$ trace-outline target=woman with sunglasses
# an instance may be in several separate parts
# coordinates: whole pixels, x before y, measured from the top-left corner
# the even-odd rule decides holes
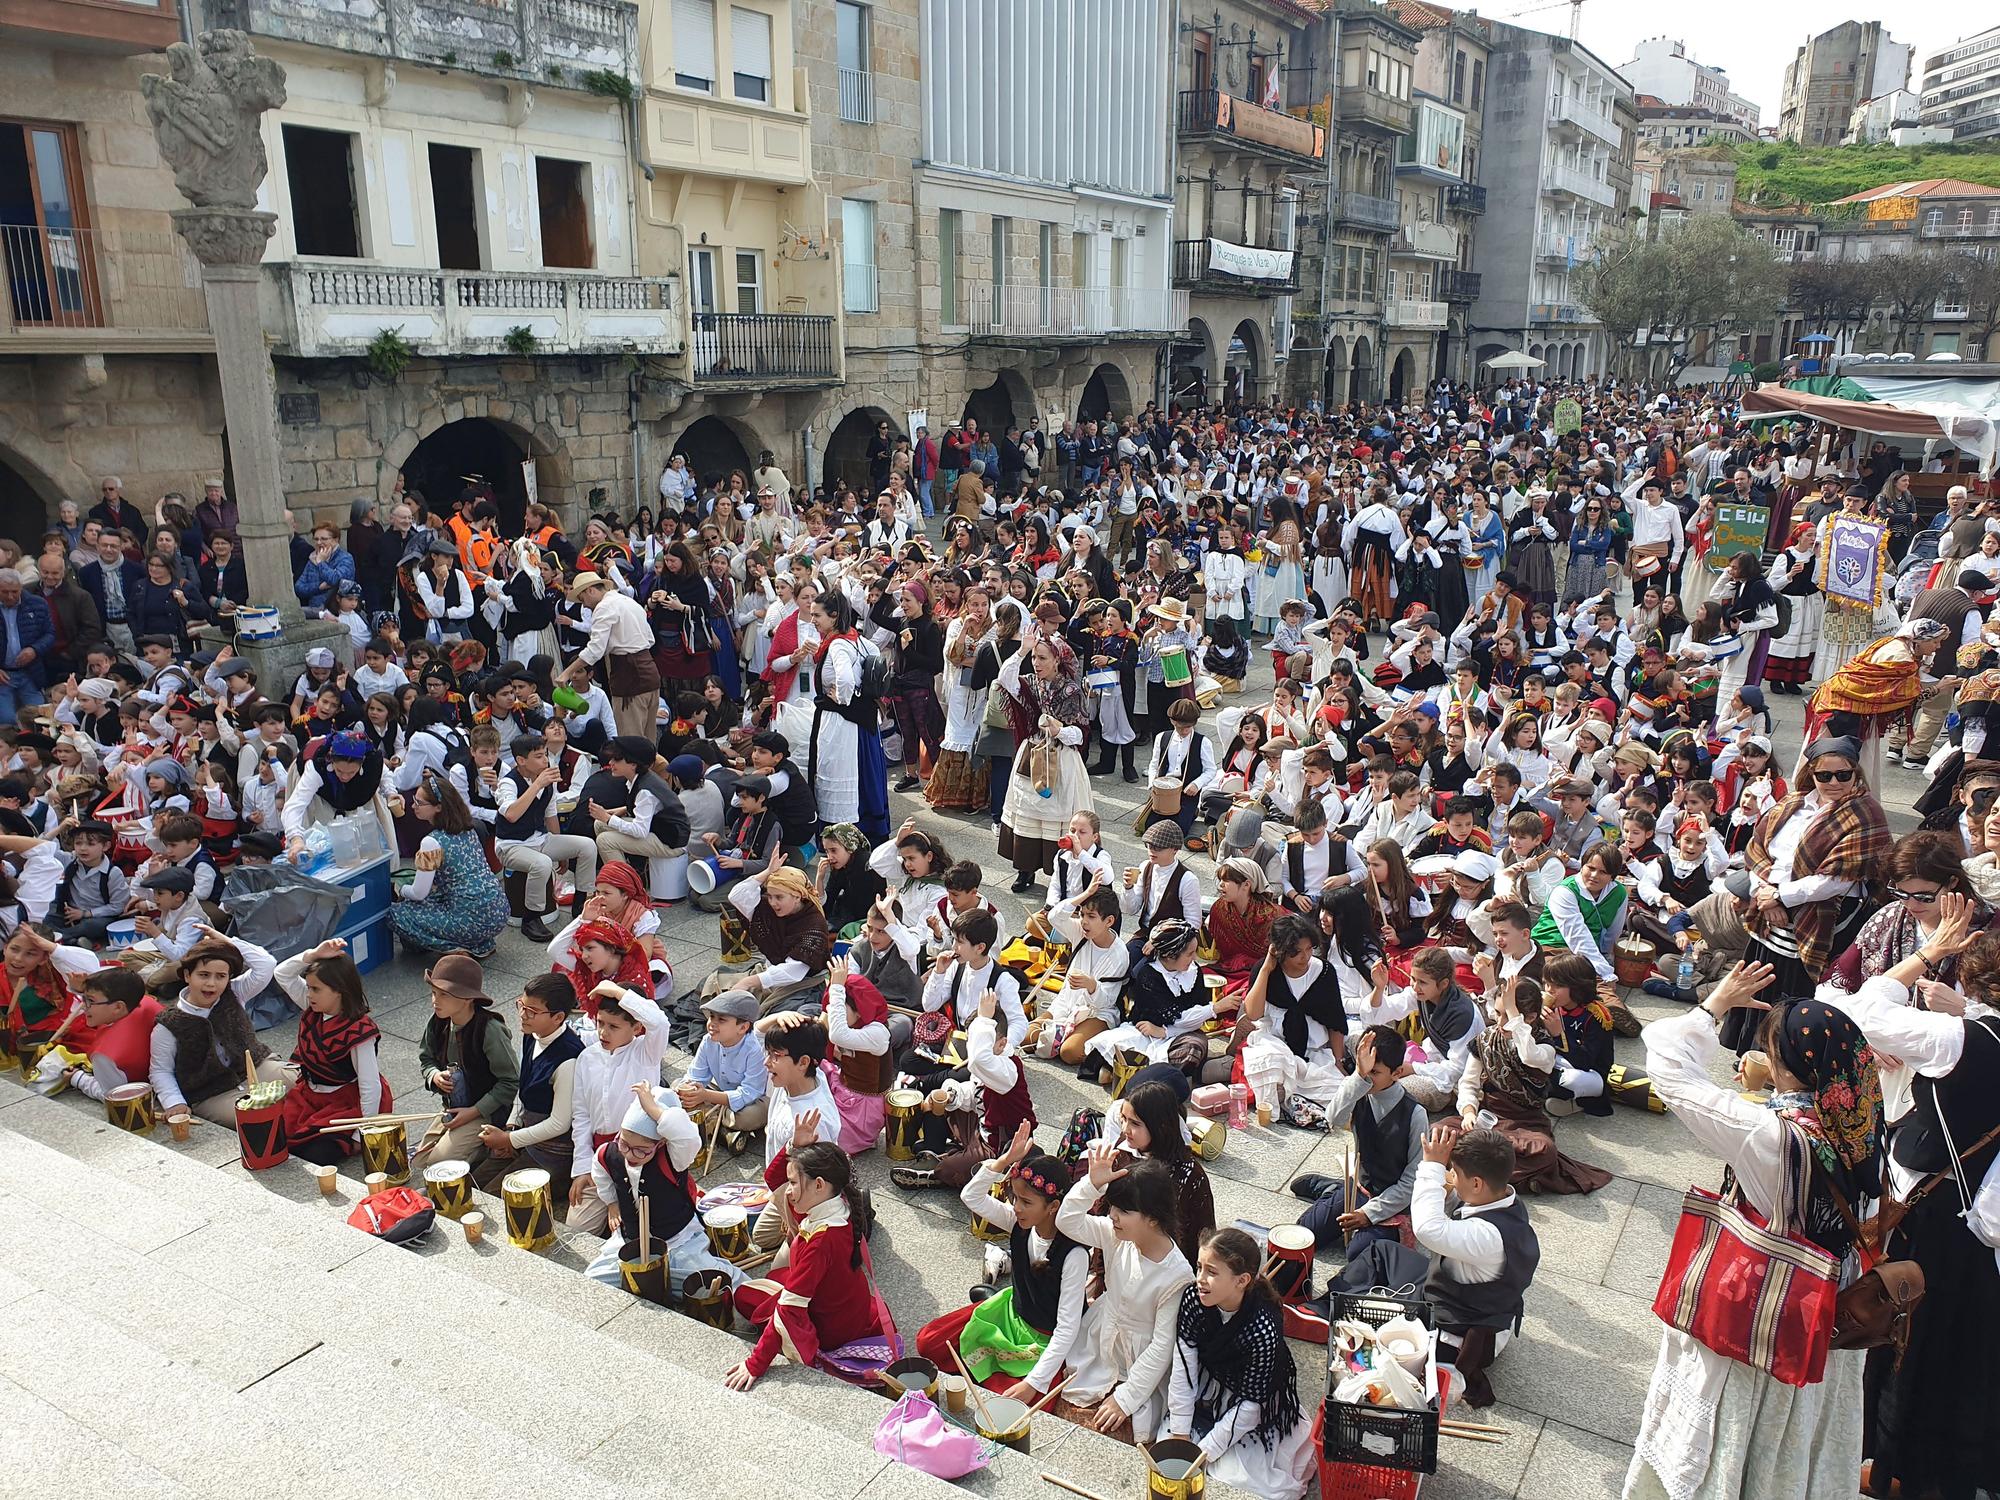
[[[1871,873],[1891,849],[1892,839],[1883,810],[1860,773],[1861,747],[1852,737],[1826,737],[1808,744],[1802,760],[1806,771],[1799,787],[1760,817],[1745,852],[1753,882],[1746,960],[1773,967],[1770,1000],[1810,998],[1833,957],[1844,951],[1867,919]],[[1722,1041],[1740,1053],[1752,1047],[1758,1013],[1732,1014],[1724,1028]]]
[[[1964,845],[1957,831],[1919,832],[1903,836],[1891,851],[1884,873],[1891,902],[1874,913],[1861,928],[1853,945],[1840,955],[1826,975],[1825,983],[1845,993],[1857,993],[1864,982],[1888,972],[1926,944],[1939,930],[1942,894],[1969,895],[1972,889],[1964,866]],[[1957,983],[1958,954],[1944,956],[1931,977],[1948,986]],[[1991,915],[1978,903],[1973,910],[1973,928],[1982,928]]]
[[[1594,495],[1582,495],[1576,503],[1576,517],[1568,541],[1568,565],[1562,588],[1562,604],[1567,607],[1596,596],[1604,591],[1607,559],[1616,538],[1602,501]]]

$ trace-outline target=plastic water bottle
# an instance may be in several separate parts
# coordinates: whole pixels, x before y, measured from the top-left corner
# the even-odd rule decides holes
[[[1676,975],[1676,987],[1685,991],[1694,989],[1695,966],[1691,957],[1683,952],[1678,961]]]
[[[1230,1089],[1230,1105],[1229,1122],[1230,1128],[1240,1130],[1248,1127],[1248,1100],[1249,1090],[1245,1084],[1231,1084]]]

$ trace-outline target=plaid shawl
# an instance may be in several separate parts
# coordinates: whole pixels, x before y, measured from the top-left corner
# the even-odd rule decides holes
[[[1893,838],[1881,806],[1872,794],[1865,793],[1843,800],[1815,818],[1798,845],[1792,865],[1795,878],[1805,872],[1868,884],[1892,846]],[[1821,901],[1788,908],[1786,926],[1795,940],[1803,966],[1817,979],[1832,959],[1831,946],[1839,915],[1838,902]],[[1805,806],[1806,794],[1794,791],[1758,819],[1746,852],[1749,869],[1759,878],[1768,880],[1773,864],[1769,846],[1780,827]],[[1748,926],[1759,935],[1766,935],[1774,921],[1760,909],[1751,915]]]

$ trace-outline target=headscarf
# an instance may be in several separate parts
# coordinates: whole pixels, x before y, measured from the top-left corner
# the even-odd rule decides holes
[[[599,884],[612,886],[627,898],[626,914],[629,919],[623,923],[628,928],[635,926],[638,914],[652,909],[650,895],[633,866],[622,861],[613,860],[600,865],[597,879]]]
[[[1256,861],[1245,857],[1237,856],[1223,860],[1217,868],[1218,881],[1225,876],[1247,887],[1253,901],[1269,890],[1269,881],[1265,869]]]
[[[1850,1183],[1872,1196],[1876,1191],[1876,1151],[1881,1130],[1882,1096],[1875,1056],[1858,1024],[1845,1012],[1815,999],[1802,999],[1785,1006],[1776,1028],[1776,1050],[1785,1067],[1805,1084],[1807,1097],[1800,1106],[1789,1103],[1797,1095],[1775,1097],[1773,1106],[1789,1116],[1805,1117],[1818,1124],[1813,1143],[1824,1167],[1838,1183]]]
[[[869,841],[855,823],[840,823],[827,826],[820,835],[822,847],[829,844],[836,844],[853,854],[865,854],[870,847]]]
[[[766,895],[774,891],[791,894],[805,904],[818,910],[819,906],[818,894],[803,872],[795,867],[787,865],[772,872],[765,885]]]
[[[164,756],[147,762],[144,773],[147,777],[160,776],[168,785],[168,796],[188,790],[190,780],[187,768],[180,762]]]
[[[1167,918],[1157,923],[1152,929],[1147,941],[1147,951],[1156,964],[1163,964],[1178,957],[1197,942],[1199,935],[1195,928],[1180,918]]]

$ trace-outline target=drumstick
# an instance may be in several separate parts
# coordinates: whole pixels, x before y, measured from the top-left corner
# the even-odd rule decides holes
[[[427,1122],[439,1118],[442,1111],[424,1115],[396,1115],[351,1122],[340,1120],[329,1122],[321,1126],[315,1134],[340,1134],[351,1133],[359,1129],[370,1129],[391,1125],[422,1121]]]
[[[69,1013],[51,1036],[44,1050],[49,1051],[54,1049],[71,1027],[84,1013],[84,1006],[78,1005]]]
[[[758,1269],[772,1261],[779,1251],[775,1247],[736,1263],[737,1269],[745,1271]]]
[[[256,1063],[249,1048],[246,1047],[243,1055],[246,1081],[246,1093],[254,1094],[257,1084]]]
[[[714,1122],[705,1149],[705,1162],[704,1171],[712,1170],[715,1164],[714,1151],[719,1137],[725,1106],[717,1104]]]
[[[1053,1386],[1042,1398],[1029,1408],[1029,1416],[1045,1409],[1068,1384],[1072,1376],[1066,1375]]]
[[[960,1352],[956,1341],[951,1341],[948,1346],[953,1361],[966,1381],[982,1427],[988,1430],[997,1431],[983,1400],[983,1388],[972,1378]]]
[[[649,1211],[650,1203],[648,1195],[642,1192],[638,1195],[639,1235],[639,1262],[643,1265],[650,1257]]]
[[[1040,1477],[1047,1483],[1081,1497],[1085,1500],[1104,1500],[1104,1498],[1065,1479],[1044,1471]]]
[[[1495,1425],[1479,1423],[1465,1420],[1444,1418],[1440,1422],[1440,1426],[1456,1428],[1466,1431],[1492,1434],[1509,1435],[1509,1429]]]
[[[1356,1210],[1355,1197],[1355,1168],[1353,1151],[1351,1145],[1344,1151],[1343,1182],[1343,1212],[1351,1212]],[[1346,1244],[1350,1236],[1347,1232],[1343,1232],[1343,1244]]]
[[[1441,1423],[1439,1429],[1440,1436],[1487,1444],[1502,1444],[1507,1440],[1503,1437],[1479,1432],[1457,1430]]]

